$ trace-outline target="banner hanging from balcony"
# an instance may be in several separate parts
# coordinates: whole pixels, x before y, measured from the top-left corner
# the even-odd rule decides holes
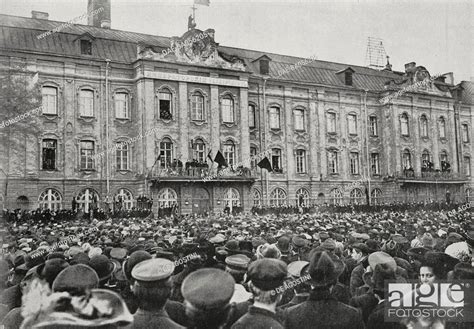
[[[219,167],[228,167],[228,165],[224,157],[220,151],[218,151],[215,157],[214,162],[218,163]]]
[[[268,158],[266,157],[265,156],[257,165],[257,166],[263,169],[265,169],[270,172],[272,172],[273,171],[272,166]]]

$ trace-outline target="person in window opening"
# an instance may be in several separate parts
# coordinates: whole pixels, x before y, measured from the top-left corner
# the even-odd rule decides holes
[[[449,190],[447,190],[446,193],[446,202],[448,205],[451,204],[451,194]]]

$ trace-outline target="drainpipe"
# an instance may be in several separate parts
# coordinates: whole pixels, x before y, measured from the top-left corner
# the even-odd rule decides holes
[[[368,91],[366,88],[364,91],[364,103],[365,127],[365,136],[366,156],[367,172],[368,192],[367,190],[368,195],[367,197],[369,207],[371,204],[371,182],[370,173],[371,175],[370,166],[370,160],[368,130],[368,121],[367,100],[367,95]]]
[[[106,140],[105,146],[106,156],[106,189],[107,193],[106,195],[108,199],[110,195],[110,189],[109,156],[108,148],[109,142],[109,75],[110,63],[110,59],[106,59],[106,63],[105,86],[105,114],[106,122],[105,126]]]
[[[266,125],[266,86],[267,78],[264,78],[263,81],[263,127],[264,135],[265,137],[263,142],[264,150],[265,152],[267,149],[267,143],[266,132],[267,134]],[[266,195],[265,201],[265,205],[269,206],[269,184],[268,179],[269,173],[268,170],[265,174]]]

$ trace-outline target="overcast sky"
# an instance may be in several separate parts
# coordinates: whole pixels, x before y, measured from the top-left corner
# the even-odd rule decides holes
[[[404,64],[413,61],[426,67],[431,74],[454,72],[455,81],[474,79],[474,0],[418,1],[385,0],[369,1],[347,0],[343,1],[295,0],[274,1],[266,0],[210,0],[210,7],[199,6],[196,15],[197,28],[203,29],[212,28],[216,31],[215,40],[222,45],[304,57],[315,56],[321,60],[360,65],[366,65],[367,40],[369,36],[382,38],[385,49],[395,70],[404,71]],[[112,0],[112,28],[122,30],[169,36],[181,36],[187,29],[187,18],[191,12],[192,0]],[[47,11],[51,20],[67,21],[87,13],[87,0],[0,0],[0,13],[31,17],[31,10]]]

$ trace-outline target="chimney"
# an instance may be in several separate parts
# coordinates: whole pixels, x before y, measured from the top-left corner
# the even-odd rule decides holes
[[[49,18],[49,14],[45,12],[35,11],[33,11],[31,12],[32,18],[37,19],[41,19],[48,20]]]
[[[88,25],[97,27],[111,29],[111,0],[88,0]]]
[[[413,71],[416,67],[416,63],[415,62],[412,62],[405,64],[405,72],[408,73]]]
[[[453,72],[448,72],[443,75],[444,78],[445,76],[445,83],[452,85],[454,85],[454,77]]]

